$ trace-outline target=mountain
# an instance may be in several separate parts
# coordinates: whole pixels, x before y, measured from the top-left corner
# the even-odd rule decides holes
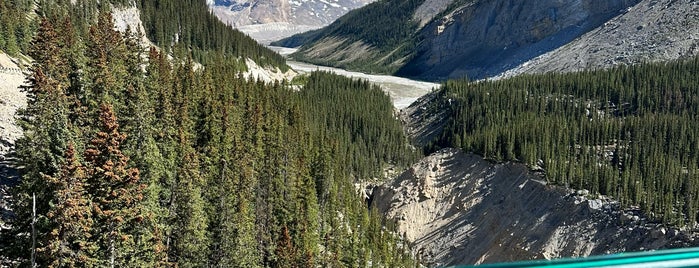
[[[611,20],[571,42],[561,47],[530,60],[505,73],[505,77],[525,73],[566,72],[604,68],[622,64],[626,65],[647,62],[653,62],[691,58],[699,54],[699,3],[685,0],[677,1],[649,1],[645,0],[628,9],[626,13]]]
[[[216,15],[225,23],[233,26],[250,35],[263,43],[327,25],[349,11],[365,5],[374,0],[242,0],[238,1],[232,0],[210,0],[206,2]]]
[[[486,1],[474,0],[467,1],[431,0],[397,1],[384,0],[350,13],[327,27],[317,31],[279,41],[273,44],[287,46],[302,45],[294,57],[300,60],[369,72],[390,73],[429,80],[441,80],[466,76],[476,79],[495,76],[523,64],[534,66],[522,67],[522,71],[538,69],[544,70],[578,70],[582,68],[610,66],[615,63],[632,63],[647,60],[669,60],[696,54],[696,12],[685,12],[697,9],[694,1],[615,0],[602,2],[587,0]],[[548,60],[550,68],[532,67]],[[577,61],[577,68],[556,68],[552,66],[572,65]],[[559,52],[531,61],[539,56],[561,48]],[[392,14],[393,19],[389,21],[380,14]],[[400,11],[393,11],[392,7],[400,7]]]

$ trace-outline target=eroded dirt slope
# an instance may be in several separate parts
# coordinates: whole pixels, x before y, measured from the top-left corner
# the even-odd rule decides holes
[[[473,264],[535,259],[584,256],[629,251],[688,246],[696,244],[692,238],[677,230],[647,222],[638,211],[620,209],[618,203],[603,197],[590,197],[586,191],[573,191],[549,185],[542,181],[542,177],[530,171],[525,165],[516,163],[495,164],[476,155],[464,153],[456,149],[443,149],[421,160],[395,179],[377,188],[374,192],[372,203],[390,218],[397,221],[400,234],[412,243],[414,252],[430,267],[459,264]]]

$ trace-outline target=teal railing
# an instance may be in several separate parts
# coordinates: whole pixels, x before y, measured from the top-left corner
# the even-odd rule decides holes
[[[608,255],[579,258],[573,258],[550,260],[542,260],[507,263],[487,264],[475,266],[453,266],[456,268],[468,268],[466,267],[481,268],[530,267],[565,268],[590,267],[627,267],[632,268],[649,267],[653,268],[660,267],[699,267],[699,248],[685,248],[681,249],[661,250],[654,251],[627,253],[620,253]]]

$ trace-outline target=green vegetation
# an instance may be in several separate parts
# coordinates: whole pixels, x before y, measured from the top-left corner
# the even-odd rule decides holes
[[[289,70],[282,56],[266,48],[244,34],[224,24],[211,13],[204,1],[178,1],[146,0],[137,1],[123,0],[112,0],[110,4],[120,7],[139,7],[146,32],[142,33],[160,47],[181,57],[191,55],[195,61],[204,64],[222,57],[235,61],[242,57],[250,58],[262,66],[278,67],[284,71]],[[95,0],[42,0],[38,1],[20,0],[5,0],[0,3],[0,49],[15,57],[21,51],[28,51],[33,35],[37,27],[33,9],[38,7],[37,14],[55,20],[65,17],[72,25],[72,30],[84,36],[88,34],[90,22],[96,21],[98,11],[108,9],[107,5],[101,5]],[[244,68],[244,62],[240,62],[237,68]]]
[[[417,156],[407,145],[387,95],[368,83],[327,73],[314,73],[300,81],[304,88],[297,92],[284,82],[269,84],[240,76],[239,62],[230,58],[256,49],[243,47],[235,53],[201,45],[198,37],[191,37],[191,50],[175,44],[171,56],[152,47],[147,51],[139,45],[137,33],[117,33],[106,7],[80,1],[74,6],[45,1],[40,3],[38,32],[26,53],[32,57],[28,107],[20,114],[25,136],[16,143],[22,181],[14,190],[16,218],[11,233],[4,233],[2,239],[11,245],[0,250],[0,254],[30,264],[32,238],[36,238],[36,263],[42,267],[84,266],[89,267],[357,267],[361,266],[408,267],[415,265],[395,228],[374,210],[370,210],[353,183],[381,176],[381,170],[390,165],[404,166]],[[80,6],[97,13],[77,17]],[[195,68],[195,56],[206,55],[200,68]],[[32,195],[36,196],[36,224],[32,215]],[[93,18],[83,22],[75,18]]]
[[[362,80],[353,80],[340,76],[323,72],[315,72],[309,77],[306,85],[298,94],[299,106],[306,110],[307,119],[314,127],[311,131],[317,135],[325,135],[335,143],[339,143],[341,147],[339,152],[334,153],[341,163],[351,163],[345,175],[351,174],[362,178],[381,177],[380,171],[388,164],[404,166],[417,160],[418,154],[410,150],[399,121],[394,119],[394,111],[392,106],[385,104],[391,102],[389,97],[377,86]],[[335,130],[331,133],[324,133],[327,129]]]
[[[283,57],[253,40],[243,33],[236,30],[220,21],[208,8],[205,1],[188,0],[184,1],[154,0],[140,0],[141,16],[148,38],[163,48],[169,48],[177,45],[188,49],[196,62],[206,64],[224,55],[232,60],[241,57],[246,57],[250,58],[262,66],[271,66],[278,67],[284,71],[289,70]]]
[[[440,147],[453,146],[481,154],[490,159],[519,161],[542,168],[550,182],[612,196],[626,206],[638,205],[650,216],[669,224],[694,226],[699,206],[699,75],[699,58],[688,61],[663,64],[652,64],[567,74],[527,75],[504,80],[479,82],[448,81],[438,93],[438,103],[445,103],[451,115],[443,135],[427,146],[427,151],[433,151]]]
[[[32,34],[36,28],[35,24],[27,16],[33,7],[34,1],[28,0],[4,0],[0,2],[0,50],[5,52],[11,56],[17,56],[20,51],[26,51],[32,38]]]

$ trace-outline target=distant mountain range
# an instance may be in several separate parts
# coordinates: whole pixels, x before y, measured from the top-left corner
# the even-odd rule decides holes
[[[529,72],[570,71],[649,61],[669,60],[697,55],[699,48],[699,4],[690,0],[615,0],[605,1],[583,0],[542,0],[522,1],[500,0],[387,0],[368,5],[339,19],[334,23],[320,30],[297,35],[273,44],[285,46],[301,46],[298,52],[292,56],[300,60],[368,72],[387,73],[428,80],[441,80],[466,77],[475,79]]]
[[[232,0],[207,0],[208,4],[215,14],[224,22],[242,30],[257,39],[263,42],[277,39],[301,32],[322,27],[332,22],[349,11],[370,3],[373,0],[242,0],[238,1]]]

